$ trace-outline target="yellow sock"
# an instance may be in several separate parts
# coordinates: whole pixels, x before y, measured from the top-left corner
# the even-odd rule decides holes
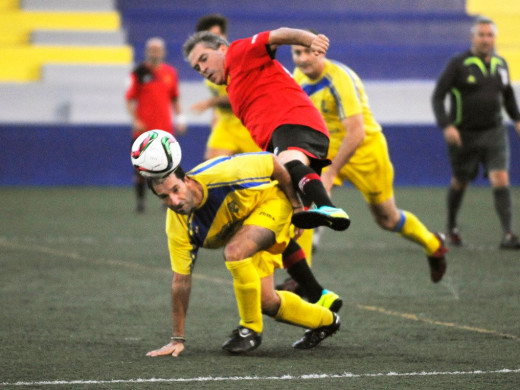
[[[276,292],[279,296],[281,300],[280,307],[275,317],[277,321],[285,322],[304,327],[313,329],[332,324],[333,319],[333,315],[331,311],[323,307],[304,301],[296,294],[286,291],[277,291]]]
[[[401,216],[400,220],[394,230],[404,237],[421,245],[424,249],[427,255],[433,254],[439,247],[439,242],[435,235],[427,229],[423,223],[413,214],[407,211],[401,210],[400,212]]]
[[[261,285],[259,276],[252,262],[251,258],[246,259],[237,261],[225,261],[226,266],[232,275],[234,282],[234,289],[240,317],[240,325],[248,328],[260,334],[263,329],[263,324],[261,308]]]
[[[304,251],[308,265],[311,267],[312,261],[312,245],[314,229],[305,229],[303,234],[296,241]]]

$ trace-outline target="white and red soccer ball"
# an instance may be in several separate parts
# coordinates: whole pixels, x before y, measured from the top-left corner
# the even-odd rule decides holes
[[[140,175],[147,178],[158,178],[166,176],[177,168],[181,161],[182,154],[179,144],[172,134],[165,131],[156,129],[148,131],[142,134],[134,141],[131,151],[131,160],[133,165]]]

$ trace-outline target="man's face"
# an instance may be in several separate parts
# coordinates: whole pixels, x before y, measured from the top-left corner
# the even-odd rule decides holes
[[[162,63],[165,57],[166,53],[165,49],[162,44],[161,44],[157,42],[152,42],[147,45],[145,53],[146,59],[146,61],[152,64],[153,65],[158,65]]]
[[[192,50],[188,56],[188,60],[193,69],[200,73],[202,76],[215,84],[220,85],[226,84],[225,73],[225,54],[228,48],[224,45],[220,45],[219,49],[213,49],[205,47],[203,42],[199,42]]]
[[[154,185],[154,189],[159,198],[166,204],[168,208],[178,214],[188,215],[191,211],[197,207],[195,195],[191,187],[188,183],[191,180],[186,177],[184,181],[176,177],[174,173],[171,173],[162,183]]]
[[[296,45],[291,46],[292,57],[294,64],[308,77],[312,79],[317,79],[321,74],[323,70],[324,62],[324,55],[317,55],[308,48],[304,46]]]
[[[486,57],[490,55],[494,49],[495,41],[495,29],[493,25],[488,23],[483,23],[477,25],[473,34],[472,35],[472,49],[473,53],[481,57]]]

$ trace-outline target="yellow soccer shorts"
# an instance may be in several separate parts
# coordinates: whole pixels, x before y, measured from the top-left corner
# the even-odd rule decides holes
[[[340,171],[334,182],[335,185],[342,185],[343,181],[347,180],[353,184],[363,195],[367,203],[372,204],[376,204],[381,203],[389,199],[393,196],[393,186],[394,170],[390,158],[387,143],[383,133],[370,134],[370,138],[361,145],[350,160]]]
[[[233,120],[219,118],[212,130],[207,142],[207,148],[220,149],[230,150],[233,154],[241,153],[256,152],[261,151],[261,150],[254,142],[248,130],[243,126],[238,118],[234,117]]]
[[[263,227],[270,230],[274,233],[276,242],[269,249],[256,253],[253,257],[253,263],[261,278],[271,275],[276,268],[283,268],[281,253],[285,250],[290,240],[290,228],[291,224],[292,208],[285,195],[278,187],[269,188],[270,193],[260,206],[254,209],[248,218],[244,221],[244,225],[251,225]]]

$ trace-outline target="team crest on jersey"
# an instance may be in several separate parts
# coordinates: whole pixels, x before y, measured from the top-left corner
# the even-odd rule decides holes
[[[228,210],[233,214],[237,214],[239,212],[239,208],[237,202],[233,200],[227,204],[227,206]]]

